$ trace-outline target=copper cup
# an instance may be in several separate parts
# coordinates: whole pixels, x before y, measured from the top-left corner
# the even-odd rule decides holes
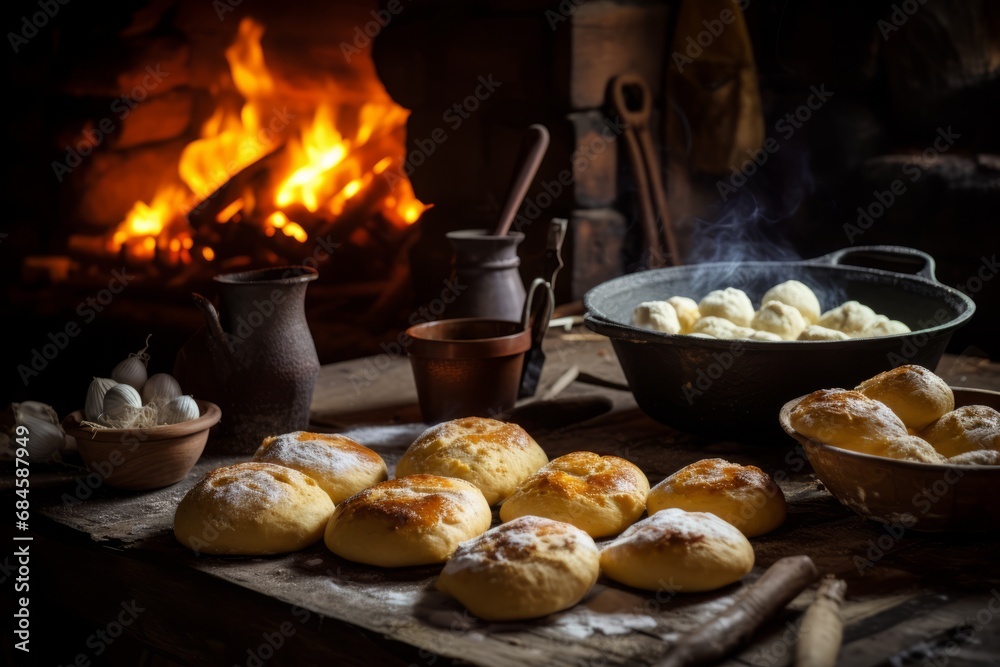
[[[525,354],[531,346],[531,329],[525,329],[521,323],[479,318],[464,318],[421,323],[406,330],[412,341],[409,350],[421,411],[425,422],[434,423],[467,416],[492,417],[512,407],[517,399]]]

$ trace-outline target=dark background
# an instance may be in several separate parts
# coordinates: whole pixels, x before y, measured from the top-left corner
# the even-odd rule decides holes
[[[991,3],[929,0],[885,39],[879,21],[891,21],[894,3],[795,2],[760,0],[749,4],[746,15],[754,46],[768,137],[780,118],[803,103],[814,85],[824,84],[835,96],[749,180],[743,196],[721,203],[714,186],[719,175],[691,174],[698,204],[679,216],[688,219],[688,241],[704,256],[810,258],[853,244],[904,244],[929,252],[936,258],[941,282],[965,287],[1000,246],[997,218],[1000,166],[996,120],[1000,99],[996,74],[1000,53],[997,10]],[[23,256],[62,252],[73,221],[73,197],[54,179],[50,163],[64,154],[65,138],[88,112],[106,112],[108,100],[69,98],[78,62],[130,57],[119,36],[141,1],[95,6],[72,0],[15,55],[8,44],[5,54],[6,83],[4,211],[0,249],[6,347],[0,401],[36,399],[52,403],[61,414],[78,407],[91,376],[108,374],[116,362],[140,348],[147,334],[152,333],[150,372],[170,371],[177,348],[199,327],[199,316],[184,298],[162,312],[156,284],[143,286],[148,299],[116,300],[80,332],[48,367],[25,387],[16,369],[79,315],[66,307],[67,296],[24,283]],[[992,326],[1000,289],[988,270],[982,288],[971,294],[980,308],[973,322],[955,335],[949,351],[998,357],[1000,350]],[[862,235],[850,239],[844,225],[857,223],[857,206],[867,207],[898,178],[906,180],[907,191]],[[928,165],[912,183],[900,165],[931,145],[940,128],[951,127],[960,137],[940,160]],[[454,20],[455,12],[491,11],[505,3],[478,1],[456,5],[413,1],[423,12],[438,12],[440,21]],[[3,27],[19,31],[23,15],[38,11],[37,1],[5,4]],[[379,332],[338,358],[372,353],[379,341],[395,339],[403,317],[393,329]],[[367,2],[337,3],[349,26],[367,16]],[[284,17],[311,20],[310,2],[283,5]],[[259,0],[243,0],[237,11],[251,16],[264,10]],[[684,148],[664,145],[664,158],[675,159]],[[218,30],[234,33],[237,21],[225,21]],[[627,195],[619,208],[632,211]],[[346,37],[330,33],[331,44]]]

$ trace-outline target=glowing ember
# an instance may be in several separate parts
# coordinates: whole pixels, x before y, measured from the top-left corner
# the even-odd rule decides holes
[[[301,243],[309,242],[309,230],[333,222],[357,201],[375,206],[372,211],[399,228],[415,223],[428,207],[417,199],[408,180],[397,178],[379,184],[374,180],[395,164],[397,172],[404,155],[403,129],[409,112],[393,103],[384,93],[353,111],[341,105],[335,85],[328,82],[313,113],[287,113],[294,100],[285,98],[267,67],[260,41],[265,28],[249,18],[240,23],[235,41],[225,52],[234,86],[244,100],[239,110],[221,103],[200,130],[200,137],[185,147],[178,164],[178,182],[163,185],[149,203],[138,201],[107,240],[111,252],[125,251],[135,259],[165,258],[171,263],[190,263],[193,254],[210,263],[219,255],[208,243],[214,234],[192,229],[187,216],[206,199],[220,196],[220,189],[235,175],[258,161],[267,166],[267,186],[255,182],[256,192],[251,188],[214,203],[211,213],[216,224],[254,224],[269,238],[280,233]]]

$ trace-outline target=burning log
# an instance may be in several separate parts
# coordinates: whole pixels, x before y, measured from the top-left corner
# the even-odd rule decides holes
[[[276,160],[280,159],[285,147],[284,143],[231,176],[215,190],[195,206],[186,216],[191,227],[197,230],[223,221],[218,220],[219,213],[229,206],[248,189],[258,191],[264,187]]]

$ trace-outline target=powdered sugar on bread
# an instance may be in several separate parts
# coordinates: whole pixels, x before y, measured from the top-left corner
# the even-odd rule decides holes
[[[712,514],[705,512],[688,512],[680,509],[670,508],[659,512],[635,524],[626,530],[610,544],[617,546],[653,547],[663,544],[695,544],[710,539],[741,543],[745,541],[744,536],[735,527]]]

